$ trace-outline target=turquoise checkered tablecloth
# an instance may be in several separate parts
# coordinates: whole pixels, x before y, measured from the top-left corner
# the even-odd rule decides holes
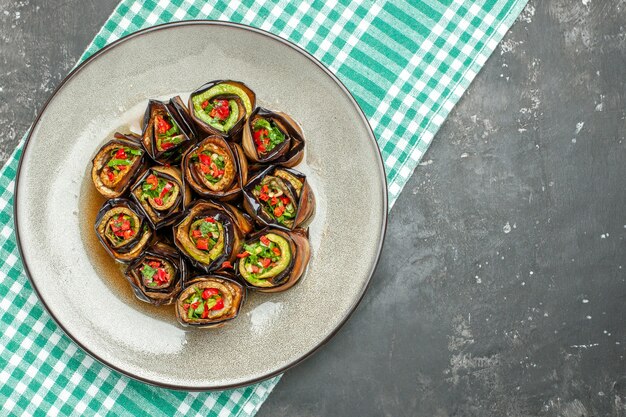
[[[226,20],[255,26],[294,42],[311,53],[339,77],[359,102],[377,136],[388,177],[390,204],[394,202],[447,116],[525,5],[527,0],[443,0],[389,1],[341,0],[302,2],[290,0],[243,0],[206,2],[191,0],[135,1],[122,0],[82,56],[82,61],[107,44],[139,29],[166,22],[193,19]],[[96,362],[73,343],[56,325],[38,301],[24,273],[16,246],[12,217],[14,180],[22,147],[21,143],[0,173],[0,259],[4,260],[0,265],[0,415],[170,415],[231,416],[254,415],[281,377],[244,388],[222,392],[194,393],[160,389],[129,379]]]

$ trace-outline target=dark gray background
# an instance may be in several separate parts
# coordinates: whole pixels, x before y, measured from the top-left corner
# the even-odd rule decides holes
[[[626,76],[626,2],[598,0],[531,1],[446,122],[392,210],[385,249],[368,294],[349,322],[327,346],[297,368],[287,372],[258,415],[264,417],[283,415],[312,416],[626,416],[625,330],[626,200],[624,185],[626,162],[624,91]],[[0,160],[4,162],[56,85],[66,75],[114,7],[118,0],[17,2],[0,0],[0,151]]]

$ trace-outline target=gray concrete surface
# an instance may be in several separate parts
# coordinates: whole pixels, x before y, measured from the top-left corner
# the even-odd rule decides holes
[[[558,417],[626,416],[625,318],[626,286],[626,199],[624,183],[626,164],[624,89],[626,81],[626,1],[582,0],[531,1],[445,124],[391,212],[386,248],[369,292],[347,326],[318,353],[298,367],[288,371],[261,410],[258,416],[551,416]],[[116,1],[22,2],[0,1],[0,129],[0,159],[4,161],[53,87],[62,79],[112,9]]]

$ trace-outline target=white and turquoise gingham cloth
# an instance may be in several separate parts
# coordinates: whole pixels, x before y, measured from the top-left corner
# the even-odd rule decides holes
[[[290,0],[255,0],[213,1],[177,0],[145,1],[122,0],[81,58],[81,62],[108,43],[142,28],[170,21],[201,19],[233,21],[267,30],[304,48],[334,72],[352,93],[364,111],[378,139],[388,179],[390,206],[394,202],[445,119],[523,8],[527,0],[419,0],[407,2],[397,0],[363,1],[338,0],[305,2]],[[127,378],[93,360],[71,341],[56,325],[38,301],[24,273],[16,246],[12,216],[14,180],[22,147],[21,143],[0,173],[0,405],[0,415],[44,416],[67,415],[148,415],[253,416],[281,377],[275,378],[244,388],[220,392],[193,393],[156,388]]]

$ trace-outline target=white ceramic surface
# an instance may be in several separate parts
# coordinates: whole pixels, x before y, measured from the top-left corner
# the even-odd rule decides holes
[[[34,126],[23,155],[16,188],[16,225],[25,268],[40,298],[62,329],[89,353],[111,367],[137,379],[167,387],[187,389],[215,389],[241,385],[269,377],[299,362],[332,336],[350,314],[363,295],[380,254],[386,222],[387,207],[385,177],[378,148],[364,116],[348,92],[328,71],[301,50],[267,33],[237,25],[205,22],[165,25],[135,34],[107,48],[74,71],[55,93]],[[298,168],[308,175],[318,202],[316,216],[310,227],[313,255],[307,272],[299,284],[287,292],[276,294],[250,293],[239,317],[220,330],[185,330],[176,323],[172,310],[165,315],[132,298],[130,290],[115,284],[110,276],[121,277],[121,270],[99,260],[104,252],[92,235],[94,193],[88,177],[91,157],[115,130],[136,127],[148,98],[165,97],[191,91],[209,80],[226,78],[245,81],[256,93],[261,105],[289,113],[302,124],[307,140],[305,162]],[[159,51],[167,51],[170,62],[161,61]]]

